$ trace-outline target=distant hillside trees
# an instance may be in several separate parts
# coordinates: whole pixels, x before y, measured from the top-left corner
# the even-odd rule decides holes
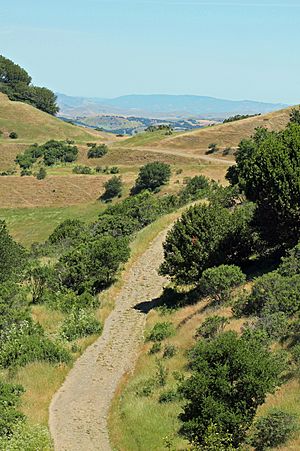
[[[137,179],[134,187],[131,193],[137,193],[142,191],[146,189],[152,191],[157,191],[160,187],[168,182],[170,178],[171,174],[171,169],[169,164],[158,162],[149,163],[145,165],[141,168]]]
[[[31,84],[32,79],[26,71],[18,65],[1,55],[0,56],[0,92],[2,92],[8,96],[10,100],[28,103],[41,110],[54,116],[59,110],[59,109],[56,103],[56,97],[52,91],[44,87],[37,87]]]
[[[223,123],[228,123],[237,121],[253,117],[256,117],[261,115],[261,113],[257,114],[253,114],[251,115],[249,114],[243,115],[237,114],[239,115],[232,116],[224,120]]]

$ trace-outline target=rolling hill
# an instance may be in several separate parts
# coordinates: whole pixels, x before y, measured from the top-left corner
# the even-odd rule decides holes
[[[284,128],[288,122],[292,106],[291,107],[263,115],[228,123],[216,125],[194,131],[166,136],[162,134],[141,134],[122,142],[122,146],[137,148],[168,153],[172,153],[175,155],[184,155],[192,157],[199,157],[204,155],[208,148],[209,144],[215,143],[221,151],[213,154],[214,158],[235,159],[230,154],[223,157],[222,153],[224,149],[229,147],[236,149],[240,141],[251,136],[257,127],[266,127],[271,130],[280,130]]]
[[[237,114],[250,114],[265,113],[285,107],[287,105],[260,102],[248,100],[236,101],[203,96],[185,95],[130,95],[109,99],[104,99],[67,96],[63,94],[57,94],[57,99],[61,115],[69,117],[86,116],[94,116],[100,114],[118,114],[128,116],[136,116],[156,118],[165,118],[180,117],[189,118],[190,116],[199,118],[210,119],[226,118],[226,117]]]

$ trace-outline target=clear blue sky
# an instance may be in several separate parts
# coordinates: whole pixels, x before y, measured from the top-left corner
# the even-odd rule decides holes
[[[70,95],[113,97],[125,94],[150,94],[157,93],[206,95],[234,99],[248,99],[292,103],[300,103],[300,0],[147,0],[12,0],[8,1],[0,0],[0,52],[26,68],[33,77],[33,82]]]

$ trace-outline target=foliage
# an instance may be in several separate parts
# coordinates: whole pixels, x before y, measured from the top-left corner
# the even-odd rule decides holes
[[[43,426],[37,425],[29,425],[26,423],[18,421],[12,428],[12,434],[10,437],[0,438],[0,450],[3,451],[31,451],[35,450],[42,451],[49,451],[53,448],[51,439],[47,428]]]
[[[122,193],[123,184],[121,178],[122,177],[114,176],[113,177],[104,183],[105,192],[101,195],[101,200],[106,201],[111,200],[115,197],[121,197]]]
[[[177,352],[177,347],[175,345],[171,344],[166,344],[163,351],[163,358],[168,359],[169,359],[175,356]]]
[[[68,245],[73,244],[79,239],[81,235],[85,230],[85,224],[81,221],[77,219],[67,219],[56,227],[56,228],[49,237],[48,240],[51,244],[60,245],[65,244],[63,245]]]
[[[59,343],[52,342],[49,338],[47,338],[41,326],[29,319],[21,322],[17,325],[13,325],[9,328],[2,331],[0,335],[0,366],[3,368],[7,368],[13,366],[23,366],[31,362],[44,360],[53,363],[69,362],[70,356],[67,350]]]
[[[167,381],[168,373],[168,369],[165,367],[160,359],[156,358],[156,370],[155,381],[156,381],[158,385],[162,387],[166,385]]]
[[[70,313],[76,311],[82,310],[84,309],[89,310],[97,308],[99,305],[99,300],[97,296],[94,296],[87,292],[81,293],[83,294],[77,295],[71,290],[67,290],[66,292],[60,293],[55,293],[55,296],[50,298],[49,306],[58,310],[64,313]]]
[[[74,174],[78,174],[91,175],[92,173],[92,168],[88,166],[78,165],[72,169],[72,171]]]
[[[47,265],[41,265],[35,262],[27,269],[26,277],[29,282],[32,295],[32,303],[37,304],[43,302],[44,296],[47,289],[53,289],[57,288],[57,284],[56,275],[54,270],[51,266]]]
[[[218,426],[211,422],[211,423],[208,427],[206,432],[203,438],[203,443],[199,445],[192,447],[192,451],[238,451],[240,448],[233,447],[232,442],[232,435],[224,432],[220,433],[218,430]]]
[[[16,132],[12,131],[11,133],[10,131],[9,138],[13,139],[17,139],[18,138],[18,134]]]
[[[274,271],[256,279],[249,296],[245,298],[244,305],[240,305],[240,309],[243,314],[264,317],[277,312],[282,312],[289,317],[299,310],[300,306],[299,300],[300,284],[300,275],[296,275],[289,277],[284,277],[277,272]]]
[[[238,207],[232,212],[217,204],[208,205],[203,204],[189,208],[175,224],[168,234],[164,247],[164,254],[165,258],[160,270],[162,274],[168,275],[178,284],[198,283],[203,271],[208,268],[225,264],[240,264],[250,256],[253,250],[254,244],[253,232],[250,224],[253,214],[253,209],[249,205]]]
[[[16,157],[15,162],[19,165],[21,169],[29,169],[38,159],[42,159],[42,160],[46,166],[50,166],[60,162],[63,163],[67,163],[72,162],[76,160],[78,155],[78,150],[77,146],[70,145],[65,141],[50,140],[42,145],[34,144],[27,148],[23,154],[18,154]],[[40,171],[43,169],[45,168],[41,168]]]
[[[36,178],[39,180],[45,179],[47,174],[47,173],[44,167],[41,167],[37,173]]]
[[[92,313],[90,313],[84,309],[80,309],[78,310],[74,310],[64,321],[61,327],[60,333],[63,339],[70,341],[86,336],[94,334],[98,334],[102,331],[102,326]]]
[[[300,108],[292,108],[290,115],[290,121],[291,123],[295,123],[299,125],[300,125]]]
[[[46,88],[42,88],[31,85],[31,78],[25,70],[10,60],[1,55],[0,56],[0,91],[7,95],[12,100],[22,101],[28,103],[45,112],[54,115],[59,111],[59,109],[56,103],[56,97],[53,92]]]
[[[265,348],[258,340],[248,340],[239,337],[235,332],[229,331],[222,334],[210,341],[200,340],[190,353],[189,358],[191,376],[181,386],[180,390],[186,401],[180,418],[182,422],[181,433],[191,441],[203,445],[205,437],[212,420],[216,426],[218,433],[232,434],[232,446],[237,446],[243,441],[255,415],[257,407],[263,403],[267,393],[272,392],[279,383],[279,378],[285,363]]]
[[[18,326],[23,321],[29,319],[28,303],[27,298],[27,291],[26,289],[11,281],[6,281],[0,285],[0,333],[5,330],[10,328],[13,324]]]
[[[295,416],[286,412],[279,410],[270,411],[266,416],[258,418],[255,424],[255,428],[251,439],[251,443],[254,447],[256,451],[263,451],[283,445],[286,441],[290,439],[297,428],[297,420]]]
[[[88,158],[99,158],[105,155],[108,151],[108,147],[104,144],[97,145],[96,143],[90,143],[88,152],[87,154]]]
[[[279,273],[283,276],[287,277],[296,275],[300,275],[300,244],[299,242],[296,246],[288,251],[286,256],[281,258],[281,263],[278,269]]]
[[[130,251],[128,245],[128,240],[125,238],[114,238],[108,235],[106,235],[89,242],[82,242],[68,251],[60,258],[57,269],[61,275],[62,281],[65,286],[79,293],[86,291],[98,291],[110,285],[114,280],[121,263],[125,263],[129,259]]]
[[[196,335],[197,338],[211,339],[216,337],[219,333],[223,332],[224,328],[229,322],[228,318],[227,318],[223,316],[214,315],[206,318],[203,322],[199,328],[197,328]]]
[[[1,257],[0,262],[0,283],[1,283],[13,277],[16,278],[20,277],[20,275],[24,267],[27,260],[27,255],[25,249],[21,245],[17,244],[9,234],[7,228],[5,221],[0,220],[0,253]]]
[[[181,190],[180,195],[180,196],[186,203],[190,200],[195,200],[200,198],[205,195],[210,185],[210,183],[206,176],[200,175],[188,179],[185,187]]]
[[[154,342],[152,346],[149,351],[149,355],[151,355],[156,354],[161,351],[161,342]]]
[[[159,322],[154,325],[147,335],[146,340],[146,341],[150,341],[159,342],[174,335],[175,332],[173,324],[169,322]]]
[[[237,114],[239,115],[232,116],[224,120],[223,123],[228,123],[237,121],[249,118],[254,117],[260,116],[260,114],[247,114],[243,115]]]
[[[91,233],[98,236],[105,235],[110,235],[114,237],[123,237],[132,235],[135,232],[139,230],[140,226],[139,221],[135,218],[126,215],[118,214],[110,214],[106,212],[99,216],[98,221],[91,226]]]
[[[212,143],[208,145],[208,151],[207,149],[206,154],[211,154],[217,152],[218,152],[219,149],[216,143]]]
[[[159,397],[159,403],[168,403],[173,402],[177,400],[179,396],[178,391],[175,389],[170,389],[161,393]]]
[[[292,123],[282,132],[270,132],[265,129],[257,129],[252,139],[240,142],[236,160],[238,164],[226,175],[232,185],[237,183],[249,200],[256,202],[257,206],[255,218],[255,223],[263,238],[271,245],[282,245],[289,246],[294,245],[300,240],[300,211],[299,207],[300,189],[300,124]]]
[[[6,383],[0,380],[0,450],[1,448],[1,439],[3,439],[11,436],[14,430],[15,425],[20,422],[24,420],[24,416],[17,409],[20,403],[20,397],[24,391],[23,387],[19,385],[14,385]]]
[[[234,265],[219,265],[221,266],[209,268],[203,271],[201,278],[199,281],[199,285],[201,292],[204,296],[209,296],[213,301],[220,302],[224,302],[229,300],[232,289],[236,287],[245,283],[246,278],[240,268]]]
[[[171,174],[171,170],[170,165],[160,162],[153,162],[145,165],[140,169],[139,174],[134,187],[132,193],[136,194],[144,190],[154,191],[158,190],[161,186],[165,184],[169,181]]]

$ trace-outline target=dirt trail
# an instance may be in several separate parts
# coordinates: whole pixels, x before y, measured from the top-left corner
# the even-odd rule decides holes
[[[113,396],[120,380],[125,373],[133,368],[137,357],[139,347],[142,340],[146,315],[134,306],[158,297],[161,293],[165,279],[157,274],[157,269],[163,257],[162,244],[165,238],[166,231],[159,234],[144,253],[128,271],[124,285],[116,301],[115,308],[106,321],[102,336],[85,351],[83,355],[77,360],[62,386],[55,395],[50,406],[50,415],[49,424],[56,451],[90,451],[99,450],[104,451],[111,450],[109,439],[107,423],[108,413]]]

